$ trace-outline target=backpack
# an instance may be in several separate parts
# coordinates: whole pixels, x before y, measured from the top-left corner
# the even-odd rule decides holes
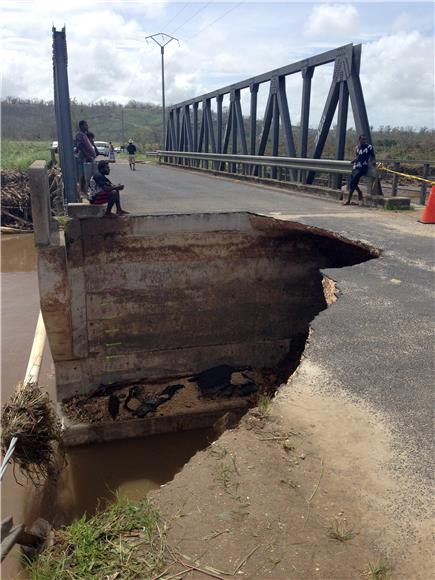
[[[87,196],[89,201],[92,202],[94,201],[98,193],[102,191],[102,189],[100,185],[98,185],[94,178],[94,176],[92,176],[89,182],[88,190],[88,194]]]

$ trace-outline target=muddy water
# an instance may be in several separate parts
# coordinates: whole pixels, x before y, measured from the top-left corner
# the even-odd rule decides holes
[[[99,503],[112,499],[114,491],[136,500],[171,479],[195,452],[209,445],[211,435],[209,431],[203,430],[178,434],[171,434],[142,439],[113,442],[76,448],[67,454],[67,466],[57,484],[49,483],[44,487],[36,490],[20,477],[21,486],[15,482],[11,466],[2,482],[1,493],[2,518],[12,515],[16,524],[25,521],[28,526],[40,515],[58,525],[68,523],[85,512],[93,514]],[[1,237],[1,292],[1,352],[2,356],[1,383],[2,404],[6,401],[13,392],[16,384],[24,378],[39,310],[39,297],[36,270],[36,257],[32,235],[14,235]],[[55,400],[55,381],[53,363],[47,346],[40,377],[40,384]],[[14,549],[3,564],[1,578],[6,579],[25,577],[20,572],[19,549]]]

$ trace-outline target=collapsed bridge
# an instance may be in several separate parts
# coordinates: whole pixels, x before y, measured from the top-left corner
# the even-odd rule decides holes
[[[70,414],[65,438],[70,444],[209,426],[228,409],[242,413],[256,401],[253,391],[243,394],[231,392],[227,398],[213,392],[209,397],[190,378],[213,368],[227,366],[235,372],[260,372],[269,369],[294,369],[303,349],[311,320],[326,307],[321,268],[347,266],[370,259],[377,253],[365,245],[347,241],[332,233],[251,213],[223,213],[164,215],[132,215],[113,220],[79,216],[87,213],[80,210],[68,220],[63,231],[55,229],[48,214],[48,205],[39,194],[33,197],[41,306],[56,372],[58,402],[70,409],[95,403],[95,396],[103,396],[104,412]],[[141,417],[119,412],[119,402],[125,410],[125,400],[132,386],[141,384],[141,403],[160,397],[168,387],[182,384],[180,388],[171,391],[171,396]],[[265,381],[245,374],[250,380],[238,380],[238,387],[253,381],[260,393]],[[33,166],[33,183],[46,169]],[[110,415],[110,396],[116,410]],[[118,391],[118,412],[113,397]],[[161,412],[166,406],[172,408],[170,413]]]

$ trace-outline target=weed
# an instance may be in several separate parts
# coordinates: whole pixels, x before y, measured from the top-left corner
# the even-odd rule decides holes
[[[391,568],[385,562],[381,560],[376,563],[369,562],[366,568],[364,569],[363,574],[366,577],[371,578],[377,580],[388,580],[391,576]]]
[[[332,539],[342,542],[348,541],[355,537],[357,533],[344,521],[335,517],[328,530],[328,536]]]
[[[140,577],[145,571],[151,576],[161,571],[163,564],[162,536],[158,534],[159,514],[147,500],[133,502],[125,498],[117,497],[114,503],[105,510],[92,517],[83,517],[57,532],[54,545],[41,553],[35,561],[27,561],[32,580],[60,580],[66,577],[76,580],[93,577],[106,578],[122,571],[122,578]],[[160,546],[154,546],[158,537],[160,538]],[[140,542],[140,553],[137,548]]]
[[[228,452],[226,448],[224,446],[218,445],[212,445],[209,449],[209,454],[221,460],[224,459]]]
[[[284,484],[289,486],[292,489],[298,489],[299,487],[299,485],[295,482],[291,480],[289,480],[281,479],[280,482]]]
[[[216,475],[216,479],[221,483],[226,491],[228,491],[230,486],[231,480],[231,476],[233,475],[233,471],[231,467],[225,463],[221,463],[218,467]]]
[[[261,396],[258,401],[257,408],[258,406],[258,411],[261,418],[265,419],[269,416],[271,408],[271,404],[272,400],[270,396]]]
[[[238,475],[240,475],[240,472],[239,472],[236,460],[236,456],[231,454],[230,457],[230,458],[232,465],[233,471]]]
[[[237,464],[236,457],[234,454],[229,454],[225,448],[217,448],[214,453],[219,455],[220,461],[216,466],[215,473],[216,480],[222,484],[224,491],[230,495],[235,500],[240,503],[242,499],[238,492],[239,492],[240,483],[236,477],[240,475]],[[223,455],[223,449],[226,451]]]
[[[283,448],[287,451],[293,451],[297,448],[295,446],[290,440],[286,439],[283,443]]]
[[[55,216],[54,219],[58,224],[60,228],[64,229],[65,227],[71,220],[72,219],[67,216]]]

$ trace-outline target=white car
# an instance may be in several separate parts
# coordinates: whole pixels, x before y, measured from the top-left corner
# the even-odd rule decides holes
[[[103,155],[107,157],[109,154],[109,144],[108,142],[100,141],[95,141],[94,143],[99,153],[99,154]]]

